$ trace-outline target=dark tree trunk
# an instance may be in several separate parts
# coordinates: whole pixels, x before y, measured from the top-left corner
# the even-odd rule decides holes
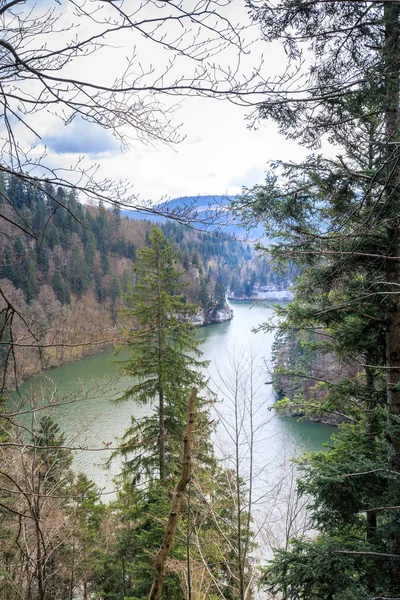
[[[399,21],[399,2],[385,2],[384,7],[384,23],[385,35],[384,58],[386,97],[385,123],[386,129],[386,199],[389,218],[387,228],[389,257],[400,257],[400,176],[399,129],[399,60],[400,56]],[[400,294],[391,294],[389,298],[386,343],[387,388],[389,460],[391,470],[400,471],[400,432],[396,420],[400,418]],[[386,263],[386,281],[389,292],[398,291],[397,287],[400,283],[400,261],[388,259]],[[389,536],[389,553],[400,554],[400,532],[398,522],[398,515],[392,515],[392,525]],[[400,561],[393,559],[391,568],[393,587],[400,581]],[[392,489],[395,503],[400,504],[399,482],[395,482]]]
[[[161,315],[161,298],[162,294],[161,283],[161,266],[160,264],[161,258],[159,254],[157,256],[158,284],[158,301],[159,305],[158,310],[157,324],[158,332],[158,367],[159,371],[158,376],[158,389],[159,405],[158,409],[159,417],[159,432],[158,436],[159,456],[159,470],[160,482],[164,485],[165,479],[165,458],[166,454],[165,435],[165,407],[163,373],[163,333],[162,329],[163,325]]]

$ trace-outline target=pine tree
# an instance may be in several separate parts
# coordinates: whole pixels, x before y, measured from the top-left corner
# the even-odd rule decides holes
[[[99,587],[110,598],[119,598],[117,590],[122,588],[124,596],[145,597],[149,594],[154,571],[151,556],[158,551],[164,535],[164,523],[169,510],[170,494],[180,468],[182,435],[186,424],[188,390],[194,385],[203,387],[204,383],[200,368],[204,366],[191,321],[197,310],[196,306],[185,303],[181,290],[181,274],[177,268],[177,255],[159,229],[153,228],[147,248],[139,250],[135,269],[136,283],[125,296],[129,307],[123,312],[130,322],[131,329],[127,332],[130,355],[128,360],[119,363],[123,371],[133,377],[133,383],[121,399],[132,399],[144,403],[156,402],[153,413],[139,422],[132,418],[132,425],[124,435],[120,452],[125,459],[120,479],[121,487],[115,507],[120,518],[129,525],[120,531],[113,559],[107,559],[98,575]],[[178,573],[169,573],[165,579],[164,596],[176,600],[182,597],[182,582]],[[172,557],[185,565],[186,540],[179,535],[172,552]],[[213,457],[206,443],[202,464],[213,463]],[[205,437],[208,432],[207,417],[201,427]],[[118,574],[122,572],[122,582]],[[143,482],[143,473],[147,476]]]
[[[61,475],[65,475],[72,463],[72,457],[70,452],[62,448],[65,444],[65,437],[57,423],[49,416],[45,416],[40,419],[39,426],[33,435],[33,443],[36,449],[36,456],[43,461],[43,477],[46,483],[52,483],[60,480]]]
[[[115,326],[117,319],[117,313],[116,304],[118,299],[121,295],[121,286],[119,280],[116,276],[113,276],[111,283],[110,291],[111,305],[111,310],[113,323]]]
[[[97,576],[99,594],[112,600],[123,597],[142,598],[148,597],[154,574],[154,558],[163,540],[170,506],[170,496],[181,470],[183,433],[186,424],[189,389],[194,385],[201,389],[206,384],[200,369],[206,365],[202,361],[191,320],[198,307],[185,303],[181,292],[181,275],[177,268],[177,256],[160,230],[155,228],[149,238],[149,247],[139,251],[135,270],[136,284],[125,296],[130,306],[123,312],[134,326],[127,332],[130,358],[120,363],[124,371],[135,379],[122,400],[134,399],[143,403],[156,402],[153,414],[139,421],[134,420],[122,439],[118,454],[123,456],[122,473],[118,477],[119,493],[111,512],[124,524],[117,531],[115,548],[104,560]],[[194,449],[191,458],[191,482],[187,496],[183,500],[179,526],[171,553],[171,565],[166,574],[162,597],[174,600],[189,596],[193,586],[213,597],[224,590],[225,597],[234,600],[239,599],[237,567],[238,563],[236,545],[238,536],[235,519],[235,498],[227,489],[233,473],[223,471],[216,461],[210,441],[211,428],[209,412],[200,396],[196,418]]]
[[[395,291],[400,284],[399,167],[399,68],[400,27],[398,2],[310,2],[299,0],[253,6],[253,15],[260,23],[267,41],[281,40],[294,66],[301,58],[305,46],[312,57],[302,74],[301,84],[296,90],[282,79],[261,107],[260,116],[278,119],[282,132],[316,148],[324,135],[341,148],[336,159],[313,155],[301,164],[273,164],[264,183],[243,196],[242,209],[253,222],[263,218],[270,238],[277,240],[272,254],[279,260],[293,259],[302,271],[295,300],[282,314],[282,329],[323,334],[315,337],[309,348],[334,355],[336,361],[358,361],[358,377],[331,381],[328,373],[322,374],[326,409],[341,411],[356,423],[350,434],[346,427],[327,457],[311,457],[305,467],[304,491],[312,494],[312,516],[321,533],[316,541],[295,540],[288,551],[279,551],[265,578],[270,590],[289,599],[322,597],[336,599],[397,595],[400,572],[400,520],[398,511],[379,507],[399,505],[400,423],[400,297]],[[342,570],[348,581],[335,577]],[[300,371],[298,377],[310,375]]]
[[[12,255],[9,248],[6,246],[3,251],[0,266],[0,278],[10,279],[10,281],[14,281],[15,275]]]
[[[142,436],[144,430],[148,438],[158,450],[148,451],[145,460],[140,461],[141,468],[145,468],[149,476],[154,476],[157,469],[160,481],[164,482],[168,473],[173,471],[174,444],[179,443],[185,422],[187,393],[192,386],[202,387],[203,383],[199,369],[206,364],[200,360],[199,342],[195,338],[191,320],[197,312],[197,306],[185,303],[181,292],[181,275],[177,268],[177,256],[160,230],[154,227],[149,238],[150,247],[138,251],[138,259],[135,267],[136,283],[125,296],[129,307],[123,312],[133,323],[127,333],[130,358],[119,363],[124,372],[133,378],[133,385],[123,394],[122,400],[133,399],[142,403],[157,402],[155,414],[142,422]],[[124,438],[127,445],[130,437],[138,434],[137,422],[133,422],[133,427],[129,429]]]

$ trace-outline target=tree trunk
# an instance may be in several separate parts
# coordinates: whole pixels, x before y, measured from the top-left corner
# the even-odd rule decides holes
[[[183,458],[180,478],[175,488],[171,502],[170,511],[162,544],[155,558],[155,572],[152,586],[148,600],[160,600],[167,564],[167,560],[171,549],[173,545],[184,492],[190,479],[191,471],[191,458],[193,442],[194,426],[194,413],[197,390],[193,388],[190,395],[188,409],[188,415],[184,441]]]
[[[368,403],[369,412],[367,414],[367,434],[372,441],[375,438],[378,426],[376,414],[376,403],[373,399],[375,391],[375,379],[374,370],[367,366],[365,370],[366,386],[366,390],[371,399]],[[371,544],[375,541],[377,526],[377,515],[376,511],[366,512],[366,538]],[[374,364],[375,360],[374,352],[371,350],[366,353],[366,364]],[[368,578],[370,589],[374,589],[375,577],[375,573],[373,569],[368,574]]]
[[[242,509],[241,487],[240,464],[240,456],[239,452],[241,447],[240,440],[240,432],[243,422],[239,420],[239,409],[238,404],[239,400],[238,395],[238,373],[236,373],[235,406],[235,475],[236,499],[237,539],[237,556],[238,562],[237,566],[238,570],[239,586],[239,599],[244,600],[244,567],[242,541]]]
[[[187,502],[188,506],[187,515],[186,549],[187,569],[187,599],[192,600],[192,588],[191,565],[191,558],[190,554],[191,540],[191,499],[190,480],[189,482],[189,487],[187,497],[188,497]]]
[[[158,441],[159,449],[159,469],[160,481],[163,485],[165,482],[165,427],[164,423],[165,419],[164,394],[162,384],[160,384],[159,389],[159,437]]]
[[[45,571],[45,558],[42,551],[42,536],[40,520],[41,478],[41,474],[39,471],[38,476],[38,480],[37,497],[34,501],[33,512],[32,510],[35,526],[36,548],[37,573],[38,593],[38,600],[46,600]]]
[[[163,325],[161,315],[161,298],[162,294],[161,283],[161,266],[160,262],[161,258],[159,252],[161,251],[157,247],[157,263],[158,285],[158,314],[157,318],[158,338],[158,387],[159,405],[158,409],[159,417],[159,436],[158,440],[159,452],[159,471],[160,481],[163,485],[165,481],[165,456],[166,452],[165,447],[165,417],[164,396],[163,373],[163,333],[162,329]]]
[[[386,128],[386,199],[389,218],[387,228],[389,256],[400,256],[400,157],[398,145],[399,141],[399,62],[400,52],[399,29],[399,2],[385,2],[384,7],[384,21],[385,37],[384,56],[386,99],[385,124]],[[388,434],[390,468],[396,471],[400,471],[400,432],[396,421],[400,416],[400,295],[395,294],[390,296],[387,320],[386,350],[387,380]],[[386,260],[386,279],[388,291],[393,291],[400,282],[400,260]],[[393,515],[389,541],[389,553],[400,554],[400,534],[398,525],[396,525],[397,515]],[[400,581],[400,561],[392,561],[392,579],[394,586]],[[393,491],[396,504],[400,503],[399,485],[397,482]]]

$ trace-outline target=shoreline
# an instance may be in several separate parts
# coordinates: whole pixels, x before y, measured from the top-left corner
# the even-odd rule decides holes
[[[289,290],[273,290],[275,291],[263,292],[259,292],[255,295],[248,297],[243,297],[227,296],[227,301],[248,302],[290,302],[294,298],[294,294]]]
[[[93,352],[89,352],[85,355],[69,360],[65,360],[56,365],[45,368],[45,367],[30,375],[26,378],[22,378],[17,384],[16,386],[12,385],[7,387],[7,392],[14,393],[22,385],[39,376],[49,373],[53,370],[68,365],[76,364],[83,360],[109,351],[116,348],[120,343],[112,342],[108,343],[104,342],[103,348],[95,348],[97,342],[93,341]],[[219,313],[224,312],[229,312],[230,316],[229,318],[223,318],[216,320],[207,321],[203,320],[203,322],[194,322],[193,326],[197,328],[210,326],[230,321],[234,318],[233,310],[229,307],[229,311],[219,311]],[[90,348],[90,344],[85,343],[84,346]]]

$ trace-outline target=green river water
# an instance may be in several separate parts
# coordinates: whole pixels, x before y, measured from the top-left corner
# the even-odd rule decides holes
[[[229,459],[230,453],[232,409],[229,399],[229,391],[235,379],[232,364],[243,354],[253,354],[257,381],[254,408],[257,438],[255,467],[259,469],[259,482],[269,473],[279,471],[287,457],[298,454],[302,449],[319,450],[335,429],[324,425],[307,422],[298,422],[294,418],[277,415],[274,410],[267,410],[274,402],[272,386],[264,384],[270,378],[265,367],[270,361],[273,334],[252,333],[251,329],[274,315],[271,307],[241,302],[232,302],[234,317],[232,321],[199,328],[198,336],[204,339],[203,349],[205,359],[209,360],[210,387],[218,393],[218,400],[212,410],[217,424],[214,442],[217,454]],[[107,351],[75,363],[56,368],[22,385],[20,391],[23,397],[33,392],[39,404],[46,402],[53,393],[53,402],[68,402],[51,410],[64,433],[68,444],[93,448],[104,448],[107,443],[114,445],[130,423],[131,414],[137,418],[144,415],[151,409],[147,406],[139,406],[133,402],[117,404],[110,402],[127,386],[127,379],[119,375],[116,366],[111,361],[116,359],[113,351]],[[105,470],[102,463],[109,455],[109,450],[75,452],[74,468],[88,474],[111,498],[113,491],[113,475],[119,471],[118,461],[114,461],[110,470]],[[243,420],[249,415],[244,410]],[[225,384],[221,385],[221,378],[225,380]]]

